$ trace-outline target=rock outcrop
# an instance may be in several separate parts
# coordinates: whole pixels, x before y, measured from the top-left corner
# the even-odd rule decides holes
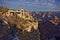
[[[2,33],[3,36],[0,37],[1,40],[4,40],[5,39],[5,40],[10,40],[10,39],[13,40],[14,39],[14,37],[18,37],[17,40],[19,39],[19,40],[40,40],[40,34],[38,29],[38,21],[34,19],[29,13],[29,12],[25,12],[25,15],[21,17],[18,16],[17,14],[14,13],[14,14],[8,16],[5,13],[4,14],[0,14],[2,16],[0,17],[0,22],[1,24],[4,25],[5,28],[5,25],[8,25],[6,26],[7,30],[4,28],[3,29],[5,29],[5,33]],[[13,37],[12,39],[10,38],[10,36]],[[3,27],[3,26],[0,26],[0,27]],[[1,31],[4,32],[4,31],[0,30]],[[17,30],[17,32],[15,30]],[[2,23],[1,23],[2,20]],[[14,29],[14,28],[16,28]],[[5,34],[7,34],[5,35]],[[9,35],[11,35],[9,36]],[[14,36],[14,35],[16,35]],[[27,14],[28,14],[28,15]],[[2,23],[3,23],[3,24]],[[5,23],[5,24],[4,24]],[[12,31],[11,30],[12,30]],[[6,36],[7,35],[7,36]]]

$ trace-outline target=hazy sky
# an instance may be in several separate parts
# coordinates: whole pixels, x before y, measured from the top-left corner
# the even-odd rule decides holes
[[[2,5],[9,7],[7,8],[13,9],[22,8],[29,11],[58,11],[56,10],[60,11],[60,0],[7,0],[3,2],[2,1],[2,0],[0,1],[0,5],[4,4]]]

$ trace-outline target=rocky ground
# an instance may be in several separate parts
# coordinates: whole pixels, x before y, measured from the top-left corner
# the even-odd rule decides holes
[[[14,25],[10,26],[10,29],[8,25],[1,20],[0,23],[0,40],[40,40],[40,37],[39,30],[34,30],[33,28],[31,32],[27,32],[25,31],[23,32],[22,30],[18,30]]]
[[[17,18],[17,20],[15,16],[10,16],[8,17],[4,16],[4,18],[1,14],[0,16],[0,40],[40,40],[40,34],[38,29],[36,30],[35,31],[34,27],[32,27],[30,32],[29,32],[26,30],[23,31],[23,29],[24,29],[28,26],[26,24],[30,24],[28,25],[30,27],[31,24],[29,23],[33,23],[35,21],[33,20],[26,20],[21,18]],[[25,27],[24,25],[25,24]],[[20,26],[19,27],[19,25],[20,25]]]

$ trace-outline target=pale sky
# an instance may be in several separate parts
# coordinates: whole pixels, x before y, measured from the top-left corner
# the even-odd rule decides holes
[[[7,0],[3,2],[2,1],[2,0],[0,1],[0,5],[5,4],[3,5],[11,9],[13,9],[22,8],[29,11],[60,11],[60,0]]]

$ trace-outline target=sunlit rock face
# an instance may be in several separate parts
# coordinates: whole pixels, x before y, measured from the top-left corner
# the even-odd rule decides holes
[[[1,22],[0,20],[0,39],[3,40],[40,40],[40,34],[38,29],[36,30],[35,31],[33,27],[31,30],[31,32],[24,31],[24,32],[18,29],[17,29],[15,25],[11,25],[7,24],[3,21]],[[10,27],[10,28],[9,29],[9,27]]]
[[[5,14],[3,14],[4,16],[3,17],[8,23],[12,25],[16,25],[17,28],[19,29],[22,29],[24,31],[24,30],[28,32],[31,32],[31,29],[34,28],[34,30],[37,30],[38,29],[38,21],[31,16],[28,11],[24,11],[24,10],[21,11],[21,10],[19,10],[17,11],[17,10],[8,10],[8,12],[6,12]],[[18,12],[22,12],[18,14]],[[19,16],[19,15],[21,15]],[[16,13],[17,12],[17,13]],[[20,17],[21,16],[21,17]]]
[[[9,14],[10,15],[5,14],[5,13],[1,15],[0,20],[0,25],[1,23],[0,28],[0,32],[1,30],[0,34],[1,32],[0,39],[3,40],[40,40],[40,34],[38,28],[38,21],[32,17],[29,13],[30,12],[25,11],[23,16],[22,14],[21,16],[23,17],[18,16],[16,13],[12,13],[10,14],[7,12],[5,12]],[[3,31],[2,32],[2,30],[3,30]]]
[[[51,23],[57,26],[60,22],[60,18],[57,16],[56,16],[52,19],[54,20],[50,20]]]

